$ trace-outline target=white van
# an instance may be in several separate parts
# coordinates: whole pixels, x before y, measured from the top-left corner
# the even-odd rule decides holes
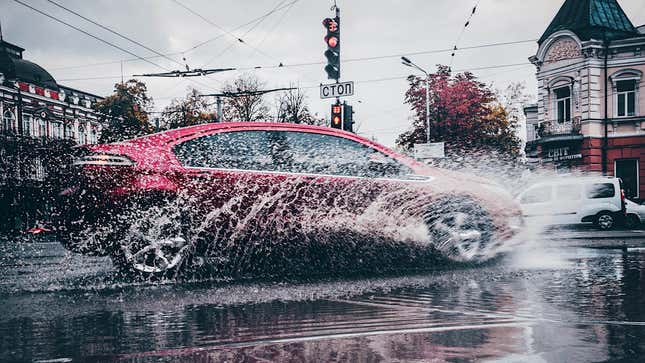
[[[517,197],[527,224],[543,226],[550,225],[593,223],[601,230],[608,230],[613,228],[618,222],[623,220],[625,215],[625,201],[620,179],[611,177],[559,177],[552,180],[535,184],[531,186]]]

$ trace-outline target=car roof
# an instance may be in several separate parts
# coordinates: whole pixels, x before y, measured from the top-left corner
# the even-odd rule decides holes
[[[332,128],[324,126],[319,126],[289,123],[261,122],[223,122],[221,123],[208,123],[168,130],[152,134],[146,135],[114,144],[141,144],[154,145],[174,143],[182,139],[189,139],[201,134],[207,134],[215,131],[256,130],[261,130],[296,131],[323,134],[342,137],[357,141],[370,146],[378,150],[399,158],[407,160],[411,164],[418,166],[425,166],[416,160],[369,139],[347,131]]]
[[[619,178],[608,176],[584,176],[574,177],[569,176],[565,177],[558,177],[553,179],[541,181],[531,185],[531,187],[551,185],[572,184],[578,184],[598,182],[614,182],[619,180]]]

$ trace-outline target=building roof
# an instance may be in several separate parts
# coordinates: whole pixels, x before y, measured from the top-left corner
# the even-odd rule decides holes
[[[640,36],[640,32],[636,29],[616,0],[566,0],[538,42],[540,45],[552,34],[561,30],[569,30],[575,33],[580,39],[584,41],[592,39],[603,40],[614,40]]]
[[[0,41],[0,73],[4,74],[7,80],[18,80],[55,90],[58,90],[58,86],[54,78],[42,67],[35,63],[22,59],[22,48],[16,46],[4,41]]]

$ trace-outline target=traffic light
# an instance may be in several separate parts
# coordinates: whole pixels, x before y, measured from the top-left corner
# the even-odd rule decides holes
[[[353,118],[353,106],[350,105],[344,102],[343,107],[343,130],[351,132],[353,132],[353,123],[354,125]]]
[[[340,17],[338,15],[334,18],[327,18],[323,20],[323,25],[327,31],[327,33],[324,39],[327,46],[327,49],[324,54],[327,59],[328,63],[325,67],[325,70],[328,76],[328,79],[333,79],[337,80],[340,79]]]
[[[337,104],[332,104],[331,109],[331,127],[335,129],[342,129],[342,105],[339,103],[335,103]]]

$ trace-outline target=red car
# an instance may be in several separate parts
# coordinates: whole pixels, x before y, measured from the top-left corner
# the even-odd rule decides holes
[[[491,182],[472,176],[431,167],[357,135],[324,127],[284,124],[243,122],[208,124],[178,129],[111,144],[83,146],[79,157],[74,161],[68,186],[60,193],[60,221],[57,232],[63,244],[72,251],[97,255],[110,255],[119,270],[146,275],[167,275],[206,266],[213,272],[228,276],[314,273],[337,274],[352,271],[381,271],[400,268],[426,268],[441,261],[477,262],[489,259],[503,243],[512,237],[521,223],[519,210],[510,196]]]

